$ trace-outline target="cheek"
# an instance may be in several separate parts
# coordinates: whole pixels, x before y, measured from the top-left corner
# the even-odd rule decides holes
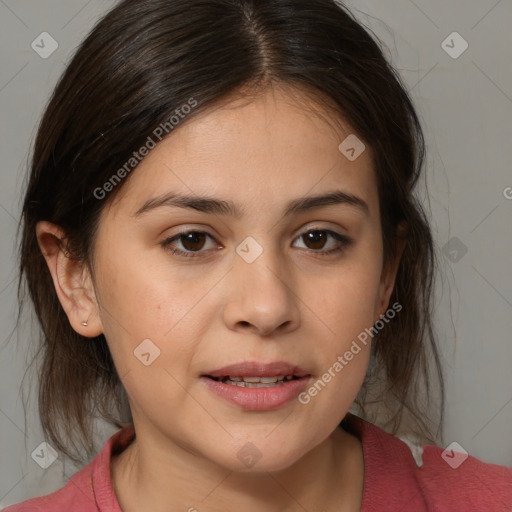
[[[117,328],[124,329],[128,332],[148,337],[152,335],[161,338],[171,331],[180,320],[187,315],[197,301],[200,287],[196,286],[185,276],[170,265],[162,255],[158,255],[159,249],[152,250],[153,255],[141,250],[137,254],[136,247],[126,250],[131,254],[130,258],[117,257],[115,252],[103,253],[97,280],[101,301],[108,324],[117,323]],[[208,285],[203,283],[202,288]]]
[[[376,299],[379,292],[380,264],[378,259],[372,257],[362,258],[352,260],[332,274],[328,282],[324,282],[317,290],[316,294],[309,293],[310,300],[316,304],[314,308],[317,316],[314,322],[322,333],[318,354],[323,372],[321,380],[328,385],[330,392],[323,394],[326,401],[341,406],[340,393],[347,398],[356,395],[366,373],[370,351],[372,336],[371,328],[374,324]]]
[[[189,378],[188,371],[202,335],[198,324],[191,321],[190,311],[194,303],[191,291],[173,286],[153,275],[150,269],[138,267],[128,269],[122,265],[111,266],[104,274],[101,285],[103,303],[102,318],[105,336],[118,373],[131,403],[150,417],[167,416],[169,404],[176,408],[186,408],[186,396],[183,392],[183,387]]]
[[[305,409],[310,411],[310,428],[315,429],[315,422],[320,418],[327,429],[334,428],[354,402],[366,376],[371,348],[371,328],[373,324],[376,287],[375,274],[348,272],[341,273],[333,279],[330,286],[323,288],[323,294],[317,303],[318,318],[313,319],[311,330],[311,337],[318,340],[316,344],[315,356],[318,362],[318,373],[315,378],[299,397],[299,401]]]
[[[161,268],[137,264],[142,258],[128,261],[118,257],[113,252],[103,256],[97,274],[97,285],[101,317],[105,336],[120,376],[126,375],[144,377],[138,382],[152,381],[165,368],[181,382],[201,336],[202,323],[194,322],[192,312],[201,295],[196,287],[183,284],[175,273],[165,272]],[[125,384],[130,392],[130,380]]]
[[[366,258],[352,259],[332,272],[328,280],[321,287],[318,295],[318,307],[319,315],[334,332],[333,336],[340,334],[343,338],[356,336],[362,329],[372,326],[375,318],[375,307],[379,295],[381,267],[379,261],[374,258]]]

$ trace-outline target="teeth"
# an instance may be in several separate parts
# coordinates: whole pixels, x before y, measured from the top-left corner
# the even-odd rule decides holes
[[[225,382],[232,385],[240,386],[238,387],[253,388],[264,388],[271,387],[280,386],[284,384],[284,381],[281,381],[273,383],[265,383],[257,382],[259,383],[241,382],[232,382],[229,380]]]
[[[290,375],[287,376],[281,375],[280,376],[266,377],[244,377],[230,376],[222,378],[221,382],[242,387],[254,388],[255,387],[269,387],[282,385],[286,381],[292,380],[294,376]]]
[[[249,383],[255,383],[262,382],[260,377],[244,377],[243,380],[244,382]]]

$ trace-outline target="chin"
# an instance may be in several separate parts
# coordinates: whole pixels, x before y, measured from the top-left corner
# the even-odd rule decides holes
[[[226,451],[222,455],[222,460],[217,459],[219,464],[232,471],[240,473],[251,473],[274,472],[285,470],[298,461],[305,451],[303,446],[287,446],[284,439],[280,442],[276,442],[276,438],[271,442],[263,437],[258,441],[255,437],[253,441],[246,440],[237,442],[235,446],[230,446],[228,450],[232,456],[226,458]]]

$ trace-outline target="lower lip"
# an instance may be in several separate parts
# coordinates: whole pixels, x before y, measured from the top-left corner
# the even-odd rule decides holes
[[[303,377],[288,381],[283,384],[270,387],[258,388],[247,388],[220,382],[207,377],[201,376],[201,380],[205,383],[212,392],[221,397],[245,410],[259,411],[275,409],[294,399],[305,387],[310,377]]]

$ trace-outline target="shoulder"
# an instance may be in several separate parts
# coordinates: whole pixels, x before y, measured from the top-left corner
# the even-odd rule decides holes
[[[469,511],[478,511],[487,510],[495,512],[512,512],[512,468],[484,462],[465,453],[459,453],[453,450],[444,450],[435,446],[425,446],[423,450],[423,466],[416,470],[418,482],[431,503],[441,510],[454,510],[463,505],[463,509]],[[452,508],[446,508],[447,504]],[[441,508],[444,503],[445,509]]]
[[[87,466],[75,473],[63,487],[52,493],[44,496],[29,499],[20,503],[5,508],[2,512],[122,512],[118,504],[111,486],[110,473],[110,462],[111,454],[119,451],[126,447],[133,438],[134,433],[131,425],[126,427],[112,435],[104,445],[101,451]]]
[[[93,491],[92,478],[97,462],[97,457],[91,463],[73,475],[63,487],[52,493],[43,496],[32,498],[17,504],[5,508],[2,512],[61,512],[73,510],[75,512],[98,512]]]
[[[361,440],[365,461],[365,480],[362,512],[397,510],[401,507],[405,510],[447,512],[462,510],[466,512],[512,512],[512,468],[486,463],[471,456],[451,451],[447,452],[441,448],[431,445],[411,447],[400,439],[387,433],[378,427],[353,415],[348,415],[346,424],[347,429]]]
[[[64,487],[48,495],[32,498],[22,502],[3,509],[3,512],[61,512],[73,510],[75,512],[99,512],[94,502],[94,496],[90,493],[86,493],[82,494],[78,487],[75,488],[71,482],[73,481],[79,484],[82,479],[81,475],[81,470],[70,479]]]

